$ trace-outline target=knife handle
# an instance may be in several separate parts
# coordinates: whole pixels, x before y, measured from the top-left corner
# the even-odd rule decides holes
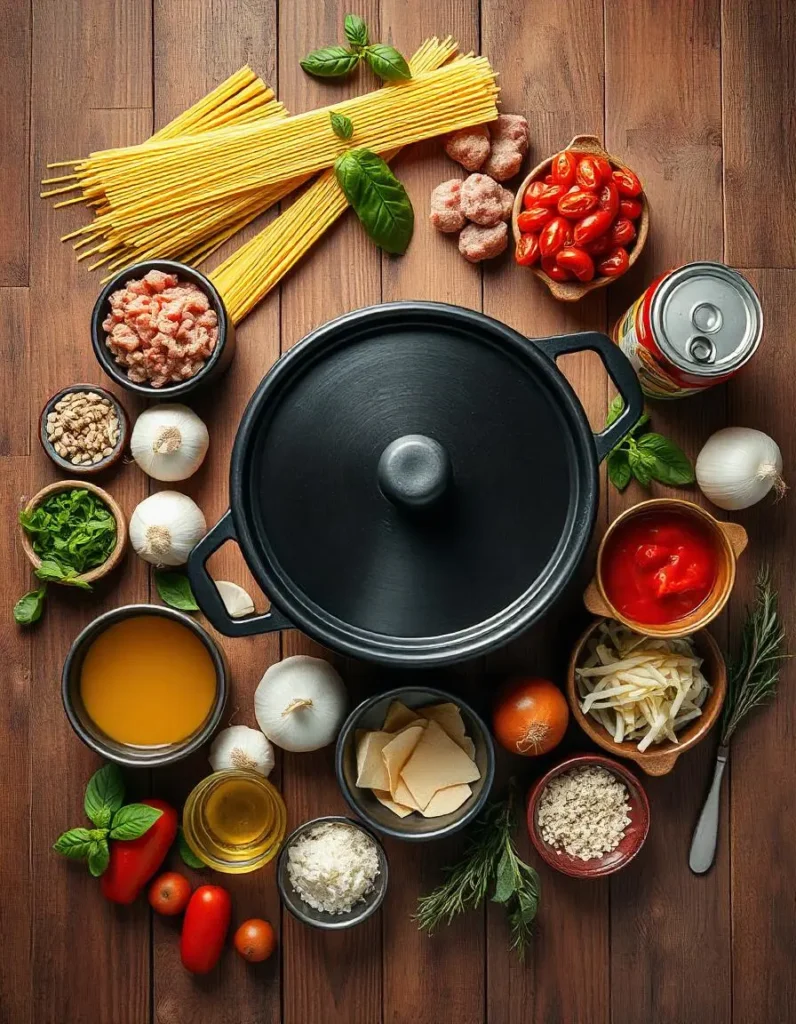
[[[708,871],[714,862],[718,836],[721,795],[721,783],[728,757],[728,749],[720,748],[717,758],[712,782],[693,835],[689,858],[689,867],[695,874],[703,874]]]

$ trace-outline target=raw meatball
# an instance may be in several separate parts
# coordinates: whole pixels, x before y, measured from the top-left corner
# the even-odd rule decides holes
[[[494,226],[486,227],[475,224],[468,224],[461,232],[459,236],[459,252],[469,261],[474,263],[493,258],[499,255],[506,249],[508,241],[508,229],[505,221],[500,221]]]
[[[513,195],[486,174],[476,173],[471,175],[461,184],[461,211],[467,219],[481,226],[492,226],[511,216]]]
[[[461,198],[462,182],[458,179],[453,179],[442,183],[432,191],[430,205],[431,209],[430,216],[431,223],[441,232],[450,233],[460,230],[464,225],[466,220],[461,208]]]
[[[493,124],[491,131],[492,144],[489,156],[482,167],[482,171],[498,181],[505,181],[518,173],[527,150],[529,140],[527,119],[521,115],[504,114],[499,116]]]
[[[488,127],[483,125],[459,130],[449,135],[445,142],[444,148],[449,157],[459,163],[469,171],[478,170],[490,154],[490,135]]]

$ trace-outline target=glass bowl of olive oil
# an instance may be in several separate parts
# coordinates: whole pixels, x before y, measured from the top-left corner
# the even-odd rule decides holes
[[[246,873],[262,867],[276,856],[285,836],[287,816],[285,804],[279,792],[267,779],[257,772],[239,769],[228,769],[213,773],[201,781],[188,796],[183,813],[183,828],[186,841],[197,857],[214,870],[226,873]]]

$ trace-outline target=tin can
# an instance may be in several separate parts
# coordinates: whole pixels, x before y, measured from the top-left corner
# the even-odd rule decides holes
[[[759,345],[763,324],[762,309],[756,292],[741,274],[721,263],[704,261],[691,263],[667,273],[654,280],[618,322],[614,330],[614,340],[634,365],[645,395],[659,399],[674,399],[696,394],[733,376],[752,356]]]

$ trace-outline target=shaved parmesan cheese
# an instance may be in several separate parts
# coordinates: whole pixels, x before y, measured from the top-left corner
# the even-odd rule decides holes
[[[449,702],[422,708],[419,713],[426,719],[435,721],[448,735],[456,743],[472,758],[474,755],[474,746],[471,739],[466,734],[466,728],[459,709],[455,704]]]
[[[395,738],[389,733],[380,731],[366,733],[357,746],[357,769],[358,773],[356,783],[358,787],[365,787],[383,790],[389,789],[389,779],[387,769],[382,754],[384,747]]]
[[[387,732],[396,732],[415,722],[420,716],[414,711],[399,701],[393,701],[390,705],[387,712],[383,726],[383,730]]]
[[[421,813],[427,818],[442,816],[456,811],[472,794],[472,788],[467,784],[460,784],[438,790],[431,799],[429,803]]]
[[[419,806],[424,809],[438,790],[451,786],[475,781],[480,778],[480,772],[475,764],[435,721],[430,721],[428,727],[422,731],[420,740],[401,770],[401,776]]]
[[[407,787],[403,780],[399,780],[395,790],[394,796],[395,802],[402,806],[414,811],[420,811],[422,810]]]
[[[398,803],[393,800],[389,791],[385,791],[374,789],[373,794],[378,801],[400,818],[404,818],[413,812],[413,808]]]
[[[393,738],[383,748],[382,755],[388,776],[388,788],[394,798],[395,791],[400,779],[401,772],[425,731],[421,726],[415,726],[407,729]]]

